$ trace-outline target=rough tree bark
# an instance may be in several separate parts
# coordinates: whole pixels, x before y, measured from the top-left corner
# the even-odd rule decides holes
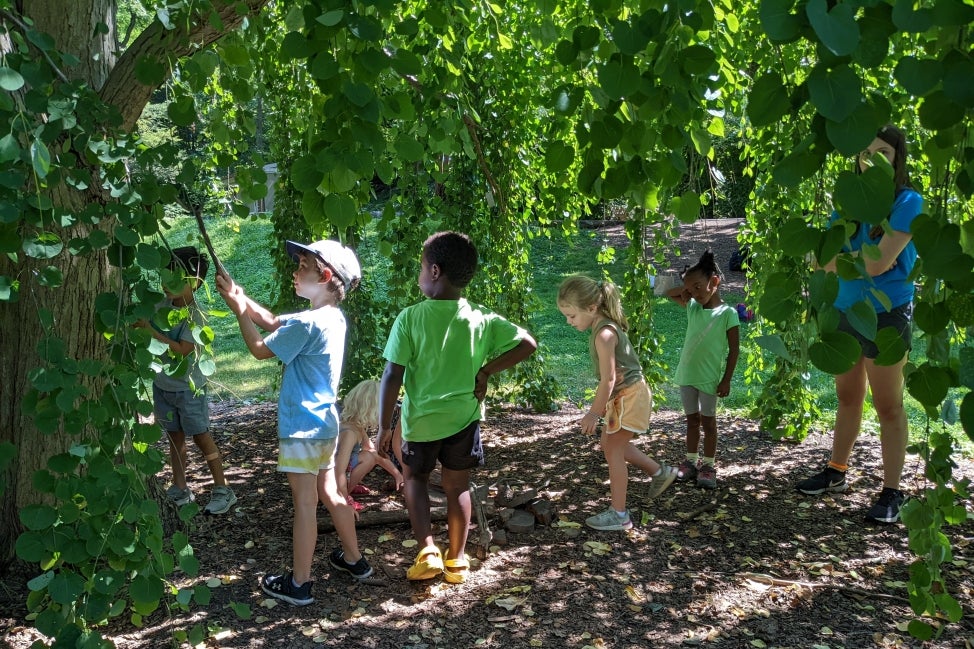
[[[20,409],[29,386],[28,371],[39,364],[37,347],[44,334],[37,314],[43,309],[53,314],[54,332],[65,341],[65,354],[72,359],[103,358],[106,351],[95,328],[94,297],[110,288],[114,274],[104,252],[76,257],[65,250],[55,258],[41,262],[19,255],[14,262],[8,255],[0,255],[0,275],[17,278],[21,282],[20,301],[0,303],[0,442],[12,442],[18,449],[17,461],[0,478],[0,485],[6,485],[0,500],[0,569],[8,565],[14,556],[15,541],[20,532],[19,509],[40,499],[30,480],[34,472],[45,466],[48,458],[67,449],[68,437],[61,432],[42,436]],[[5,30],[16,30],[25,17],[52,37],[59,50],[73,54],[81,64],[61,71],[65,78],[83,81],[123,115],[123,128],[132,129],[156,88],[141,84],[134,76],[136,60],[147,55],[169,65],[207,46],[241,24],[244,19],[262,10],[271,0],[214,0],[213,5],[222,20],[222,30],[213,26],[221,23],[202,15],[168,32],[157,22],[140,34],[123,54],[113,51],[117,41],[116,0],[20,0],[10,14],[0,14]],[[57,187],[53,199],[58,207],[71,213],[83,209],[86,202],[111,200],[95,191],[83,194]],[[64,273],[63,285],[55,290],[42,287],[34,279],[40,267],[54,265]],[[89,234],[77,229],[50,228],[64,241]],[[6,34],[0,38],[0,56],[12,51],[11,41]],[[111,222],[104,222],[98,226],[111,229]],[[107,29],[95,29],[100,21]]]

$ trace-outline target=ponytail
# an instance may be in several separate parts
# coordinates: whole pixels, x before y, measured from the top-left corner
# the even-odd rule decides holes
[[[628,321],[623,310],[621,300],[621,294],[617,286],[611,282],[598,282],[584,275],[573,275],[563,281],[559,289],[557,300],[558,304],[569,306],[579,309],[587,309],[594,305],[602,315],[618,324],[624,331],[628,331]]]

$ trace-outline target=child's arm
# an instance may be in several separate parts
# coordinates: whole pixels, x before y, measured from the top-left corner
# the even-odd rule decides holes
[[[235,315],[244,341],[252,355],[259,360],[273,358],[275,355],[265,343],[255,323],[255,318],[250,315],[250,308],[252,304],[258,307],[255,302],[246,296],[242,288],[230,279],[218,274],[216,279],[217,289],[226,302],[228,306]],[[279,322],[269,330],[274,330],[279,326]],[[267,311],[261,307],[261,311]]]
[[[392,429],[392,419],[399,396],[403,380],[405,367],[388,361],[384,370],[380,384],[379,411],[379,430],[376,442],[377,451],[380,457],[387,457],[392,450],[394,433]]]
[[[525,334],[526,338],[522,338],[518,345],[500,355],[483,366],[478,372],[475,378],[474,396],[479,400],[483,400],[486,395],[489,376],[510,368],[532,355],[537,350],[537,343],[529,334]]]
[[[347,486],[347,473],[352,451],[356,443],[357,434],[348,426],[342,425],[339,430],[338,441],[335,459],[335,473],[338,490],[343,498],[347,498],[348,494]]]
[[[599,369],[600,381],[592,405],[581,421],[582,432],[587,435],[594,434],[600,418],[604,415],[616,381],[616,373],[615,349],[617,342],[617,336],[611,328],[603,327],[597,334],[595,338],[595,346],[599,361]]]
[[[182,340],[175,340],[157,329],[145,320],[140,320],[133,325],[139,328],[148,328],[152,337],[168,345],[171,352],[183,356],[187,356],[195,351],[195,345],[192,341]]]
[[[729,396],[732,377],[739,357],[739,326],[735,326],[727,330],[726,334],[729,348],[725,371],[722,379],[718,385],[717,392],[717,397],[724,397]]]
[[[678,286],[667,291],[666,296],[681,306],[686,307],[686,306],[691,298],[689,291],[683,286]]]

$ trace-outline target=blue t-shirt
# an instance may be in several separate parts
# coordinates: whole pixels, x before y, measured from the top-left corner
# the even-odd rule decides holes
[[[265,344],[285,365],[279,397],[278,412],[279,438],[302,439],[328,439],[337,437],[339,428],[339,416],[336,406],[339,382],[342,370],[347,326],[343,313],[335,306],[326,306],[322,308],[279,317],[281,325],[264,339]]]
[[[872,293],[872,289],[885,293],[889,299],[892,309],[912,302],[914,294],[913,282],[907,280],[914,267],[918,255],[912,238],[897,258],[896,262],[890,270],[871,278],[860,278],[852,280],[839,279],[839,291],[834,306],[844,313],[856,303],[867,299],[873,304],[878,314],[887,310]],[[906,188],[897,195],[889,217],[889,223],[893,230],[910,233],[913,220],[923,211],[923,198],[914,190]],[[850,241],[850,246],[842,248],[844,252],[860,251],[865,244],[877,245],[881,237],[874,239],[869,238],[870,223],[862,223],[858,231]],[[829,221],[830,225],[840,218],[834,211]]]

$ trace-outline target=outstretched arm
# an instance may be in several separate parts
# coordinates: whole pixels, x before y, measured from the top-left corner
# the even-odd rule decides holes
[[[216,279],[217,289],[235,315],[244,341],[252,355],[260,361],[276,356],[265,343],[255,323],[255,318],[251,316],[251,305],[260,306],[247,297],[241,287],[228,277],[219,274]],[[281,323],[277,322],[270,331],[278,328]],[[262,306],[261,310],[266,311]]]
[[[479,400],[483,400],[486,395],[489,376],[510,368],[527,358],[537,350],[537,342],[527,333],[524,338],[516,346],[484,365],[478,372],[475,378],[474,396]]]

